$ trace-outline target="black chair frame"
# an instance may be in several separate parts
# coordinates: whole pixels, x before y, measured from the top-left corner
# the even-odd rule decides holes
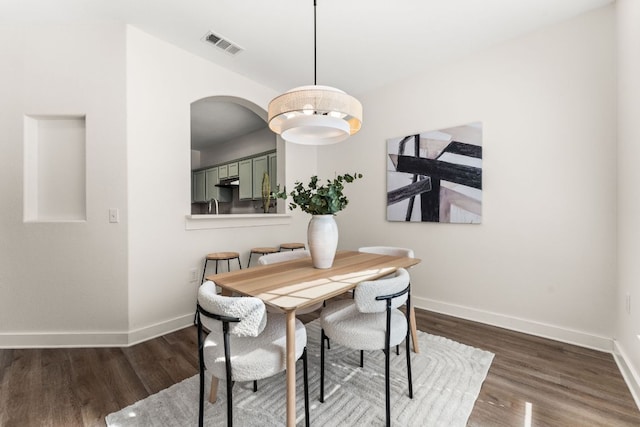
[[[205,255],[205,261],[203,269],[203,272],[201,280],[201,286],[204,282],[205,276],[208,263],[208,259]],[[228,265],[227,272],[231,271],[230,268],[230,260],[233,259],[237,259],[239,267],[239,269],[242,269],[240,260],[239,256],[236,258],[228,258],[227,261]],[[216,261],[215,270],[215,274],[218,274],[218,265],[219,261],[224,261],[222,260],[217,260],[216,258],[215,263]],[[197,309],[195,314],[194,312],[194,324],[196,324]]]
[[[392,300],[401,296],[407,293],[407,299],[406,306],[410,308],[410,283],[405,289],[394,294],[376,297],[376,301],[386,300],[386,317],[385,346],[383,350],[385,354],[385,383],[386,425],[388,427],[391,425],[390,380],[390,340],[391,318],[391,312]],[[407,370],[408,377],[409,397],[413,399],[412,375],[410,353],[410,310],[406,309],[406,314],[407,323],[406,348]],[[324,328],[321,331],[321,367],[320,390],[320,402],[324,402],[324,374],[325,358],[324,341],[330,339],[325,335]],[[363,367],[364,357],[364,351],[360,350],[360,367]]]
[[[202,323],[200,317],[202,315],[222,322],[223,332],[223,340],[225,357],[226,379],[227,405],[227,423],[228,427],[232,427],[233,423],[233,415],[232,388],[234,384],[232,380],[229,333],[229,324],[240,322],[239,318],[220,315],[208,312],[197,303],[197,323],[199,366],[199,414],[198,423],[199,427],[203,427],[204,409],[204,385],[205,381],[204,346],[203,332]],[[305,423],[306,427],[309,427],[308,371],[307,350],[305,346],[302,356],[304,375]],[[257,381],[253,381],[253,391],[257,392]]]

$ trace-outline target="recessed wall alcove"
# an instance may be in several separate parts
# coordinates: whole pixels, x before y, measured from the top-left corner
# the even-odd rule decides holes
[[[23,218],[25,222],[68,222],[86,220],[86,115],[25,115],[24,120],[24,210]]]

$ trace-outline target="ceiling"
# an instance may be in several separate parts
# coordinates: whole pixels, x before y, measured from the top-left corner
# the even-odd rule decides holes
[[[321,0],[317,0],[317,84],[335,86],[355,96],[487,47],[608,4],[614,0]],[[32,22],[66,22],[76,20],[115,20],[122,21],[280,92],[299,86],[313,84],[314,75],[313,52],[313,0],[1,0],[0,5],[0,23],[21,21]],[[202,40],[209,30],[243,48],[241,52],[233,56]]]

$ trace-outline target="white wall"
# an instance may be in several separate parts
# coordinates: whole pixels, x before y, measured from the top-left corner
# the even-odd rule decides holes
[[[99,23],[70,24],[62,26],[39,23],[35,25],[0,25],[0,153],[0,292],[0,346],[106,344],[123,342],[127,328],[127,222],[125,104],[125,34],[123,25]],[[25,114],[86,116],[86,222],[23,223],[23,118]],[[120,208],[120,224],[108,223],[108,208]]]
[[[608,7],[495,47],[439,69],[432,70],[361,97],[364,109],[363,130],[344,143],[320,149],[318,161],[321,175],[331,177],[336,172],[362,172],[365,177],[346,188],[352,204],[338,215],[341,248],[380,244],[411,247],[423,262],[412,270],[412,291],[417,306],[611,351],[615,319],[616,277],[616,152],[614,8]],[[483,122],[483,217],[481,225],[386,222],[386,205],[385,139],[474,122]]]
[[[618,62],[618,147],[619,154],[618,167],[618,241],[619,291],[615,304],[618,315],[615,333],[616,343],[616,350],[622,370],[627,376],[628,382],[636,385],[634,390],[636,401],[640,407],[640,328],[640,264],[637,257],[640,252],[640,186],[640,169],[637,164],[640,157],[640,129],[637,124],[640,113],[640,28],[640,2],[633,0],[618,0],[616,4],[617,12]],[[625,302],[628,294],[631,299],[631,314],[627,313]]]
[[[268,102],[278,93],[148,35],[132,27],[127,28],[127,120],[130,230],[129,237],[129,327],[132,332],[131,342],[187,325],[193,320],[197,283],[189,281],[190,270],[197,269],[199,279],[205,254],[216,251],[237,251],[241,253],[244,267],[251,247],[276,245],[285,241],[305,241],[306,225],[304,216],[293,215],[290,225],[200,230],[185,230],[185,216],[190,214],[190,104],[195,100],[218,95],[244,98],[266,109]],[[312,147],[286,147],[284,155],[288,183],[316,170],[316,149]]]

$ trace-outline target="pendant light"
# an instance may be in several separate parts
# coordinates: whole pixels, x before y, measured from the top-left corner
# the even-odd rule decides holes
[[[268,112],[268,121],[270,129],[274,132],[281,135],[284,140],[294,143],[309,145],[325,145],[340,142],[359,131],[362,123],[362,106],[359,101],[341,90],[328,86],[317,85],[316,0],[314,1],[314,85],[303,86],[294,88],[275,98],[269,103]]]

